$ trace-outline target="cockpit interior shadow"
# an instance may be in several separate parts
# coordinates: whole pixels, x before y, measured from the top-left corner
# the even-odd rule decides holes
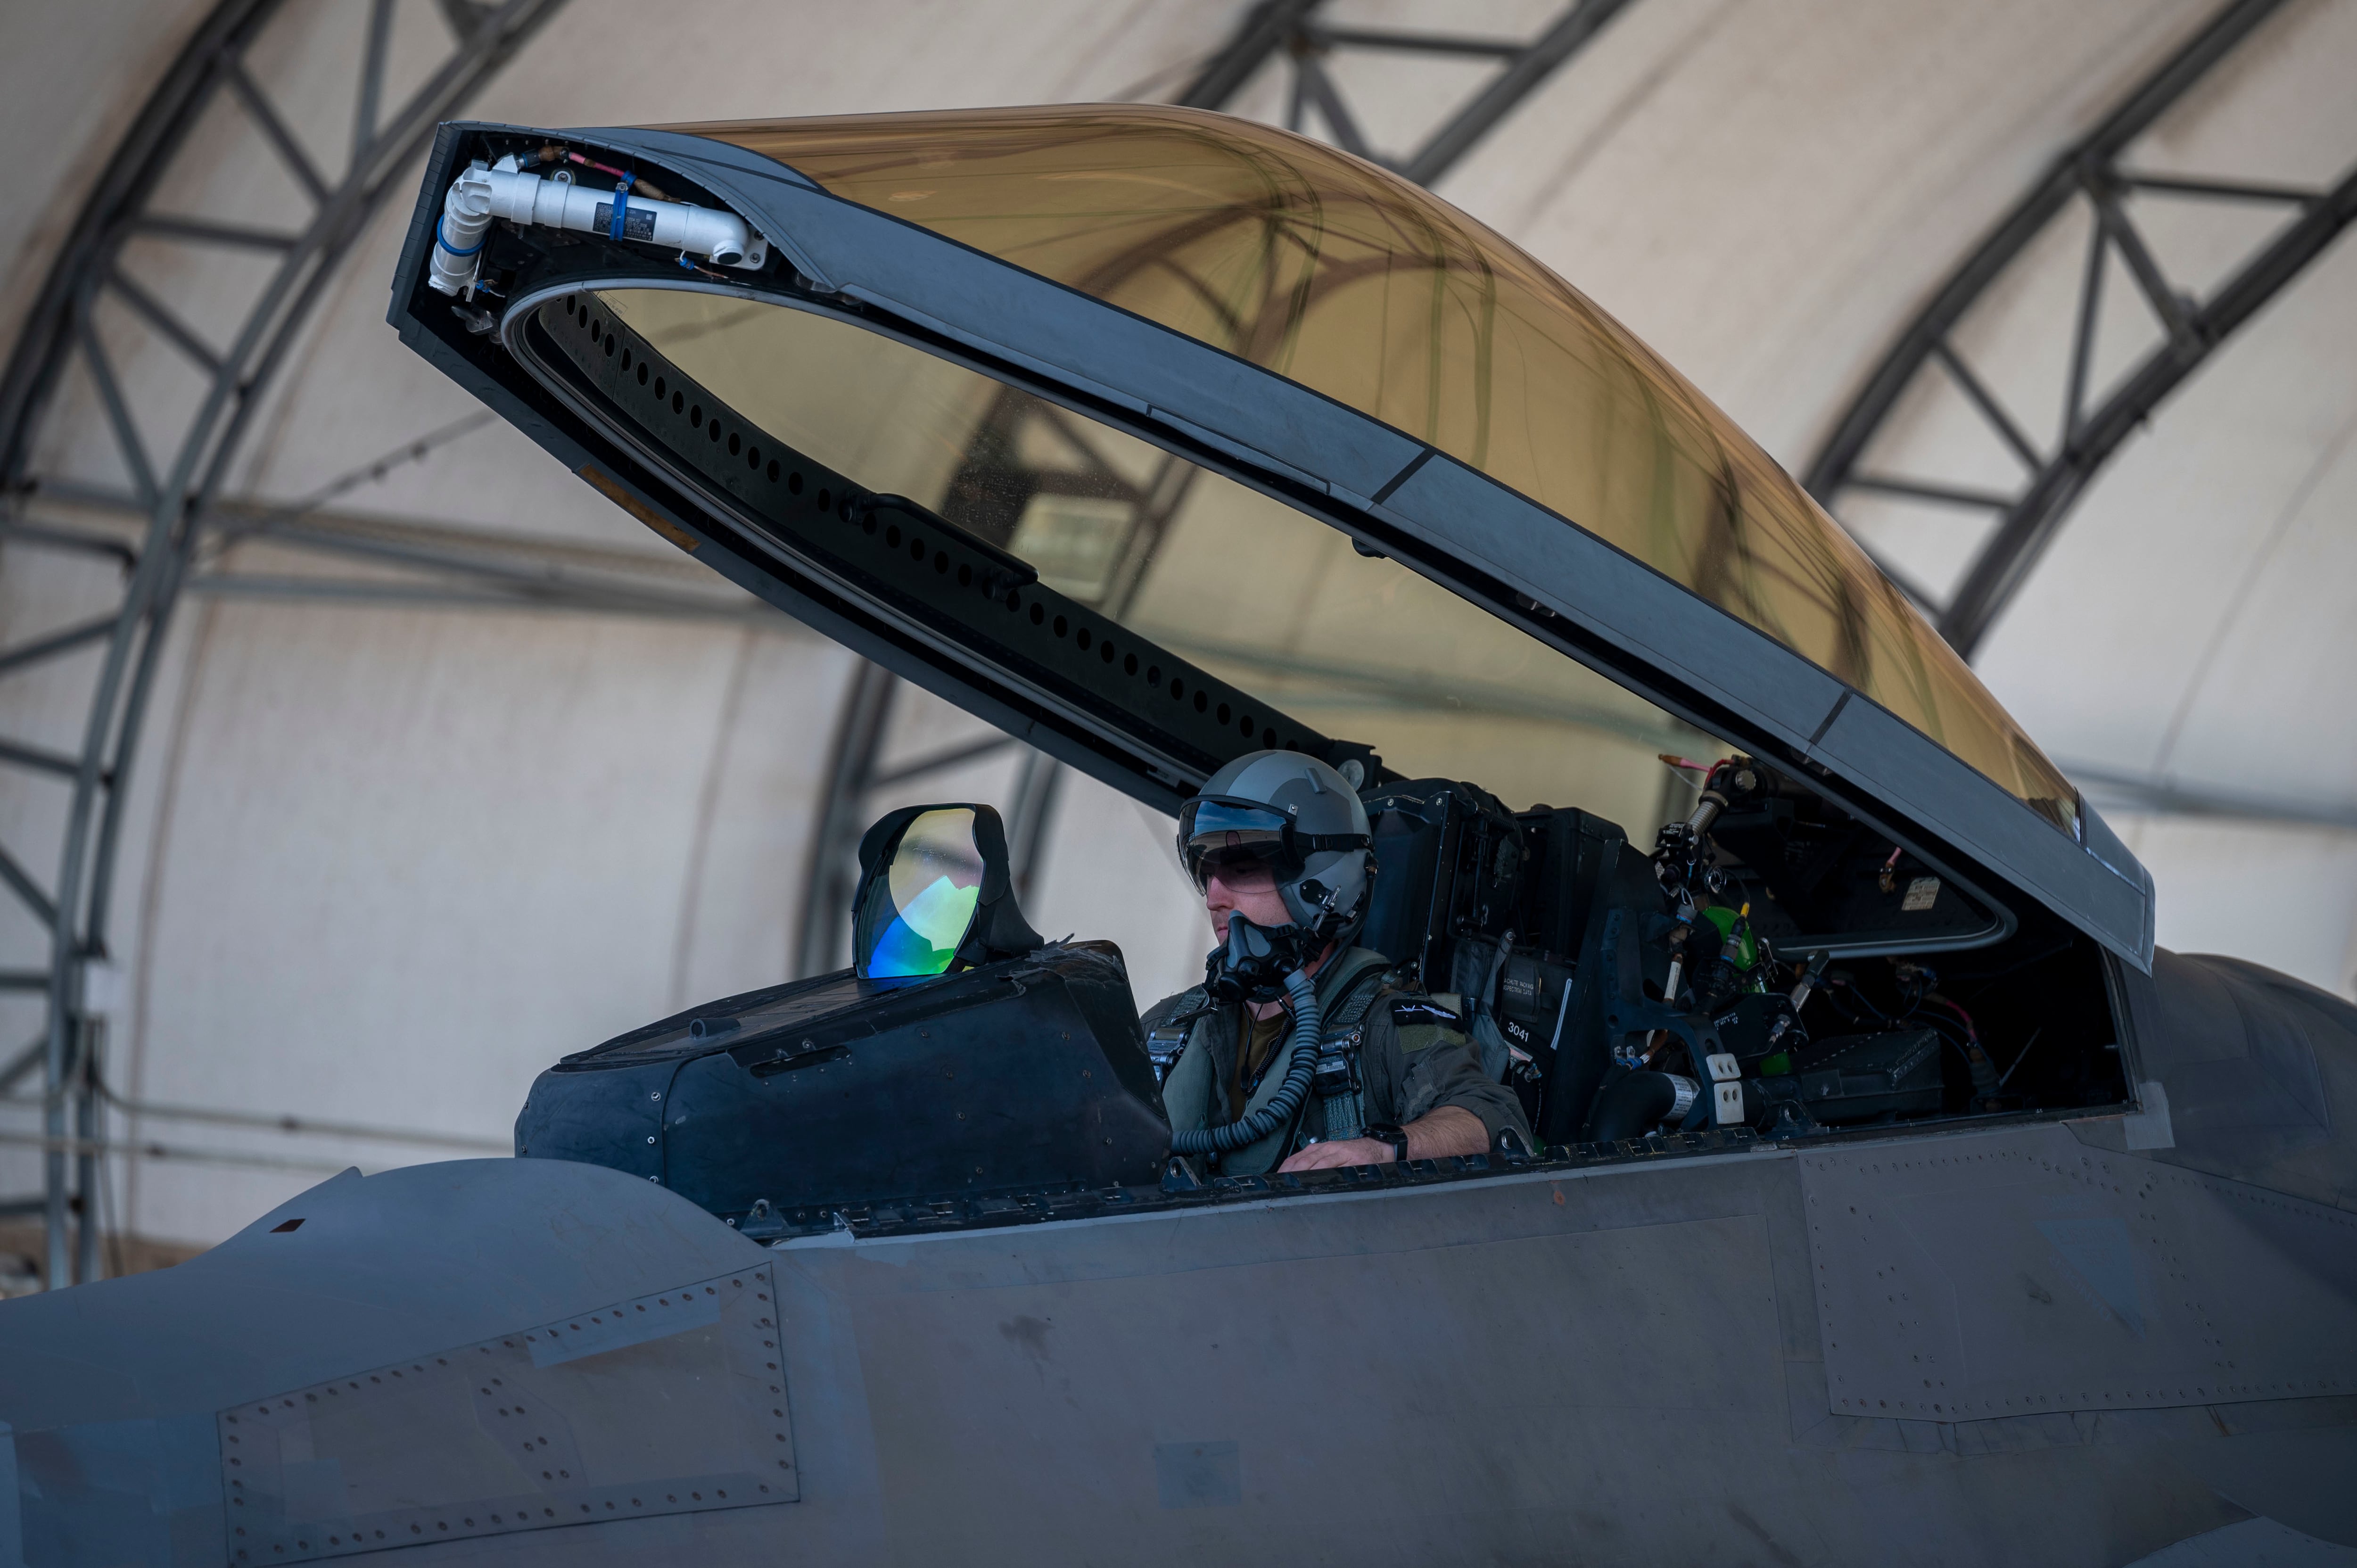
[[[1740,755],[1708,769],[1695,816],[1668,823],[1645,853],[1617,825],[1573,808],[1512,811],[1478,785],[1444,779],[1382,780],[1363,789],[1378,869],[1359,942],[1389,959],[1395,980],[1457,1018],[1489,1076],[1518,1094],[1540,1147],[1495,1151],[1509,1163],[1685,1138],[1788,1138],[2110,1103],[2122,1095],[2117,1053],[2103,1015],[2064,1018],[2060,997],[2094,985],[2040,987],[2038,977],[2091,961],[2084,944],[2033,929],[1947,867],[1899,849],[1802,783]],[[705,1004],[565,1058],[540,1076],[516,1124],[518,1155],[595,1162],[657,1181],[757,1237],[857,1222],[878,1205],[909,1219],[966,1223],[975,1200],[1040,1202],[1056,1194],[1146,1195],[1215,1172],[1175,1169],[1172,1133],[1122,953],[1105,940],[1043,941],[1018,908],[999,813],[985,804],[901,808],[876,822],[860,843],[851,969]],[[2076,1042],[2034,1050],[2048,1028]]]

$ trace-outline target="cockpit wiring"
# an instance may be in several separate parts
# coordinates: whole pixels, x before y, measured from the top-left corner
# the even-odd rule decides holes
[[[673,199],[660,188],[631,172],[599,162],[556,144],[548,144],[518,163],[519,172],[547,164],[572,164],[629,182],[631,194],[654,200],[668,201]]]

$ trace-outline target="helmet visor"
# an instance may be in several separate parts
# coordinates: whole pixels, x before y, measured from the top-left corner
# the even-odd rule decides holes
[[[1181,807],[1178,835],[1182,865],[1200,891],[1215,873],[1233,891],[1259,891],[1293,880],[1302,870],[1288,817],[1283,811],[1263,804],[1200,797]]]

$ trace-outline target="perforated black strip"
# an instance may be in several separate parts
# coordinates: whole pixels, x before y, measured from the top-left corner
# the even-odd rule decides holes
[[[936,519],[876,500],[876,494],[761,431],[661,355],[585,290],[542,305],[533,324],[540,334],[605,402],[766,535],[795,553],[816,560],[882,605],[955,639],[989,662],[1067,699],[1209,774],[1234,756],[1270,746],[1324,756],[1329,738],[1065,595],[1035,583],[1009,585],[1006,553]]]

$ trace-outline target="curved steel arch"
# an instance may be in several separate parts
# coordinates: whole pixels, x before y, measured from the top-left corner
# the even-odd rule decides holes
[[[1283,55],[1290,68],[1286,127],[1299,132],[1313,108],[1342,149],[1392,168],[1427,188],[1439,179],[1553,74],[1587,46],[1631,0],[1574,0],[1529,41],[1491,37],[1328,25],[1318,16],[1325,0],[1258,0],[1176,101],[1186,107],[1224,109],[1268,60]],[[1435,59],[1475,59],[1497,61],[1500,70],[1409,154],[1390,156],[1372,147],[1323,59],[1342,50],[1393,52]]]
[[[0,674],[15,673],[89,648],[102,649],[78,751],[72,755],[0,736],[0,764],[66,782],[70,790],[50,886],[43,887],[16,854],[0,845],[0,880],[48,932],[46,962],[0,972],[0,988],[44,994],[47,1022],[40,1038],[0,1069],[0,1090],[40,1065],[43,1096],[45,1284],[96,1274],[100,1078],[104,1015],[91,993],[91,970],[108,959],[112,890],[127,788],[170,619],[225,476],[271,383],[344,257],[448,114],[507,61],[563,0],[440,1],[456,45],[404,102],[381,115],[394,18],[393,0],[372,0],[354,81],[351,144],[337,174],[282,119],[246,63],[284,8],[280,0],[221,0],[196,30],[120,142],[53,263],[0,380],[0,474],[8,509],[0,537],[19,548],[76,550],[115,558],[125,574],[120,599],[110,610],[0,654]],[[275,231],[150,209],[165,174],[209,109],[227,98],[309,203],[299,229]],[[102,295],[197,369],[206,388],[163,451],[151,453],[92,319]],[[248,309],[219,323],[184,320],[125,260],[132,240],[184,249],[228,248],[269,257],[270,278]],[[69,366],[79,361],[95,389],[132,490],[127,498],[41,477],[33,452]],[[42,494],[135,505],[144,522],[135,537],[27,523],[24,505]],[[81,1224],[72,1259],[67,1246],[70,1153]]]
[[[2233,0],[2049,170],[1949,277],[1893,343],[1806,472],[1804,486],[1831,512],[1848,490],[1884,494],[1995,515],[1996,524],[1945,602],[1893,571],[1893,579],[1932,616],[1943,636],[1969,660],[2103,465],[2175,389],[2325,249],[2357,215],[2357,166],[2326,190],[2137,174],[2121,162],[2130,145],[2282,6],[2283,0]],[[2040,449],[1957,350],[1950,334],[2012,265],[2083,198],[2094,212],[2073,327],[2061,429],[2052,450]],[[1921,378],[1936,373],[1947,376],[2026,471],[2021,489],[2007,494],[1863,468],[1861,460],[1901,400]],[[2297,206],[2300,214],[2204,300],[2175,290],[2121,204],[2137,189],[2190,199]],[[2114,252],[2125,263],[2166,334],[2164,341],[2122,378],[2099,406],[2085,405],[2105,264]]]

